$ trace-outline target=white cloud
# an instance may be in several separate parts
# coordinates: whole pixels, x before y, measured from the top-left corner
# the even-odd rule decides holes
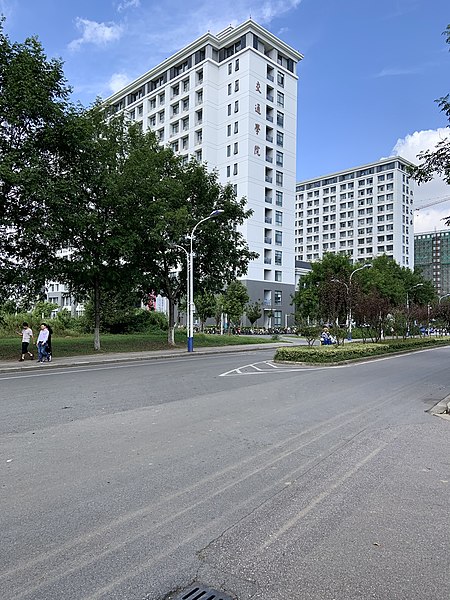
[[[108,85],[108,89],[112,94],[124,88],[131,80],[126,74],[122,73],[114,73],[110,78]]]
[[[118,13],[128,9],[129,8],[136,8],[140,6],[140,0],[124,0],[118,4],[117,9]]]
[[[445,229],[446,227],[442,219],[450,215],[450,186],[439,177],[435,177],[429,182],[421,185],[416,188],[415,199],[415,204],[418,209],[421,206],[433,201],[438,198],[449,197],[448,202],[444,202],[415,212],[415,219],[414,226],[415,232],[433,231],[435,229]],[[431,130],[417,131],[401,139],[398,139],[393,149],[392,154],[400,156],[417,164],[419,163],[418,154],[426,150],[433,150],[438,142],[446,138],[450,138],[450,127]]]
[[[114,41],[118,40],[122,36],[123,30],[122,26],[114,23],[100,23],[77,17],[76,22],[76,26],[82,33],[81,37],[72,41],[68,46],[70,50],[76,50],[84,44],[91,44],[99,46],[104,46]]]
[[[413,75],[418,73],[422,70],[418,67],[406,68],[397,68],[388,68],[382,69],[379,73],[375,75],[375,78],[379,78],[393,76],[398,76]]]

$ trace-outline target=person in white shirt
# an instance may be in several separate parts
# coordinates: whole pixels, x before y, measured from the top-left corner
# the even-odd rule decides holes
[[[42,363],[48,358],[47,347],[46,345],[48,340],[49,332],[45,325],[46,324],[41,324],[39,334],[36,342],[38,350],[38,362]]]
[[[27,322],[22,322],[22,332],[17,332],[22,338],[22,346],[21,357],[18,362],[21,362],[25,360],[25,356],[27,353],[32,361],[34,358],[33,354],[29,350],[29,344],[33,336],[33,331],[29,326]]]

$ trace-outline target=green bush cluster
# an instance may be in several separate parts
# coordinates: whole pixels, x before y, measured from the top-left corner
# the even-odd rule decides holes
[[[274,360],[288,362],[302,362],[316,364],[326,364],[377,356],[398,352],[445,345],[450,345],[450,337],[432,337],[430,338],[414,338],[403,340],[389,340],[388,342],[376,343],[357,343],[345,344],[341,346],[307,346],[285,347],[277,349]]]

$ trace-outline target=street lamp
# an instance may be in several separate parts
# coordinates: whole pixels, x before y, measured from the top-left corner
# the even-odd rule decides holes
[[[410,311],[409,292],[418,287],[421,287],[425,284],[421,283],[418,283],[413,286],[408,290],[406,292],[406,298],[407,318],[407,337],[409,337],[410,333]]]
[[[357,272],[366,268],[370,268],[373,266],[372,263],[365,263],[365,264],[353,270],[350,275],[349,280],[349,292],[348,290],[349,296],[349,329],[348,340],[351,341],[352,339],[352,315],[351,292],[351,284],[353,275]]]
[[[188,271],[188,279],[189,283],[188,287],[189,309],[189,331],[187,343],[187,348],[188,352],[193,352],[193,322],[194,304],[193,267],[193,244],[194,234],[197,228],[203,223],[208,220],[216,217],[225,211],[224,210],[218,209],[212,211],[210,215],[198,221],[188,236],[190,240],[189,264]]]
[[[440,296],[438,300],[438,305],[440,305],[442,299],[443,299],[450,296],[450,293],[447,293],[447,294]]]
[[[186,299],[186,329],[189,333],[190,305],[190,257],[189,253],[183,246],[176,244],[171,244],[170,247],[178,249],[183,251],[186,255],[187,276]]]

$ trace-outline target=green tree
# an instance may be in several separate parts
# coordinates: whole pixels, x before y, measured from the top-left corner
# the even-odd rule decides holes
[[[252,327],[253,327],[256,322],[261,318],[262,314],[262,309],[260,300],[255,302],[247,304],[245,311],[247,317]]]
[[[160,174],[155,167],[159,147],[154,136],[140,136],[135,127],[127,127],[123,117],[108,118],[102,106],[97,104],[87,110],[80,109],[72,112],[67,134],[69,166],[60,174],[56,184],[59,193],[47,203],[47,214],[51,225],[45,232],[47,244],[58,251],[67,248],[71,251],[58,256],[54,261],[54,269],[57,279],[70,285],[71,290],[78,296],[91,298],[94,312],[94,349],[100,350],[101,305],[104,299],[127,292],[132,293],[137,289],[140,264],[138,258],[143,239],[149,239],[153,225],[148,207],[151,202],[152,187],[148,180],[159,179]],[[139,219],[144,211],[145,223]],[[142,158],[141,163],[136,159],[136,155]]]
[[[201,331],[204,332],[204,325],[207,319],[212,317],[215,315],[216,303],[216,298],[214,294],[210,292],[203,292],[196,295],[194,299],[195,311],[198,316],[200,320]]]
[[[206,166],[192,160],[186,164],[172,154],[163,177],[154,193],[154,201],[150,206],[153,229],[150,235],[150,241],[143,244],[140,254],[145,281],[168,298],[169,306],[169,322],[168,343],[174,345],[174,307],[182,296],[186,294],[186,263],[190,248],[190,236],[197,223],[219,208],[224,212],[217,217],[204,222],[197,228],[193,239],[194,263],[194,297],[198,290],[215,294],[221,292],[231,281],[247,272],[249,261],[259,256],[250,250],[239,228],[252,213],[246,206],[245,198],[238,199],[231,185],[222,186],[219,182],[217,171],[208,172]]]
[[[245,307],[249,300],[249,296],[246,288],[240,281],[236,280],[229,284],[224,296],[224,312],[227,313],[229,322],[233,327],[238,327],[245,310]],[[231,333],[230,328],[229,329],[229,333]]]
[[[441,176],[446,183],[450,185],[450,137],[447,137],[438,142],[434,150],[427,150],[419,154],[418,157],[421,162],[419,166],[410,169],[410,174],[419,184],[430,181],[434,175]],[[436,102],[450,123],[450,94],[436,100]],[[450,45],[450,23],[443,33],[446,39],[446,43]],[[446,218],[446,225],[450,225],[450,216]]]
[[[66,144],[65,133],[70,90],[64,75],[61,61],[47,58],[39,41],[34,37],[26,39],[23,43],[13,43],[3,31],[4,19],[0,18],[0,257],[0,296],[33,297],[42,286],[49,271],[53,249],[47,245],[43,233],[50,225],[46,216],[46,205],[56,191],[54,183],[61,169]],[[22,268],[16,268],[19,261]]]

